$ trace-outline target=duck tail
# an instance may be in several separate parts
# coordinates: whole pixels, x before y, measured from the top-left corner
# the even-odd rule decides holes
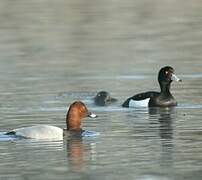
[[[5,135],[16,135],[16,132],[14,131],[8,131],[10,132],[6,132]]]

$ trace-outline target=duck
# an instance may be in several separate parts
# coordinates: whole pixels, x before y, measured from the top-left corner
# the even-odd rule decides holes
[[[100,106],[104,106],[108,105],[117,101],[117,100],[116,98],[112,98],[109,92],[105,91],[99,91],[94,98],[94,101],[95,105]]]
[[[137,94],[133,96],[128,98],[122,105],[124,107],[170,107],[177,106],[177,102],[171,93],[170,90],[171,85],[172,81],[181,82],[182,80],[176,76],[174,72],[174,68],[170,66],[166,66],[161,68],[158,74],[158,80],[160,87],[160,92],[153,91],[149,91]]]
[[[62,140],[64,135],[80,135],[84,132],[85,132],[81,127],[81,123],[84,118],[88,117],[93,118],[97,117],[97,115],[89,111],[84,103],[80,101],[74,101],[70,106],[68,111],[66,115],[66,129],[63,129],[55,126],[43,124],[41,125],[35,125],[27,127],[23,127],[16,129],[14,129],[6,133],[6,135],[13,135],[17,137],[27,138],[36,139],[53,139]]]

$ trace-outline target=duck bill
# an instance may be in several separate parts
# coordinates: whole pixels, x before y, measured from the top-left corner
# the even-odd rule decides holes
[[[97,115],[91,112],[89,112],[88,117],[92,118],[96,118],[97,116]]]
[[[172,74],[171,79],[173,81],[180,82],[183,81],[174,74]]]
[[[113,102],[117,102],[117,99],[114,98],[110,98],[110,101]]]

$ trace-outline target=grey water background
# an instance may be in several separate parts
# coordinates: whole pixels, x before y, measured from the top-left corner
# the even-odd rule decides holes
[[[98,114],[98,118],[94,120],[86,118],[82,128],[99,132],[100,136],[93,138],[73,139],[61,141],[42,141],[30,140],[4,141],[0,142],[0,180],[43,179],[80,179],[85,180],[94,179],[98,180],[109,179],[167,180],[174,179],[202,179],[202,59],[202,2],[195,0],[188,1],[180,0],[126,0],[122,1],[102,0],[60,0],[56,1],[38,0],[17,0],[13,1],[1,0],[0,5],[0,131],[4,132],[14,128],[39,124],[50,124],[65,128],[65,116],[69,105],[76,100],[81,100],[85,102],[90,110]],[[148,90],[159,90],[157,79],[157,74],[160,68],[165,65],[170,65],[174,67],[178,76],[183,79],[183,83],[172,83],[172,91],[179,104],[176,109],[126,109],[121,107],[121,103],[128,97],[136,93]],[[105,107],[96,107],[93,103],[92,99],[99,90],[106,90],[119,100],[116,104]]]

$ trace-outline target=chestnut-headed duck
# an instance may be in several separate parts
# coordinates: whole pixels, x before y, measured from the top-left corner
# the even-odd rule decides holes
[[[24,127],[16,129],[13,130],[6,133],[6,135],[14,135],[17,137],[29,138],[38,139],[53,139],[62,140],[64,135],[69,135],[67,134],[74,135],[81,135],[84,131],[81,127],[81,123],[83,119],[83,118],[88,117],[94,118],[97,116],[93,113],[89,112],[86,106],[83,102],[79,101],[75,101],[75,102],[71,104],[67,113],[66,118],[66,129],[62,129],[58,127],[49,125],[36,125],[28,127]]]
[[[181,82],[182,80],[177,77],[174,73],[174,69],[173,68],[169,66],[164,66],[166,67],[161,68],[158,75],[158,80],[160,87],[161,91],[160,92],[150,91],[138,94],[135,95],[127,99],[122,105],[124,107],[148,107],[146,106],[153,107],[166,107],[175,106],[177,105],[177,101],[175,99],[172,95],[170,91],[170,86],[173,80],[174,81]]]
[[[109,92],[105,91],[102,91],[98,92],[96,96],[94,98],[94,103],[98,106],[105,106],[117,101],[117,99],[111,97]]]

